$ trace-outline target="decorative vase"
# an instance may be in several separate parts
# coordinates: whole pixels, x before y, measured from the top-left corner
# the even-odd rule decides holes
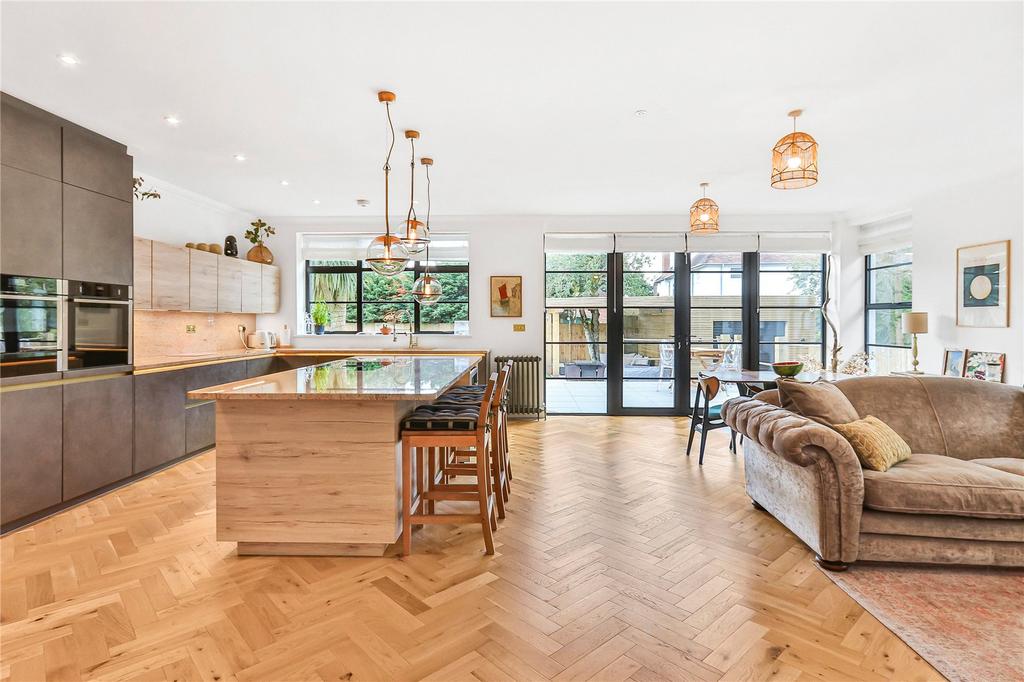
[[[262,244],[257,244],[248,251],[246,255],[247,260],[267,264],[272,264],[274,258],[272,253],[267,247]]]
[[[315,324],[314,326],[314,330],[315,334],[320,335],[324,334],[325,332],[325,325],[321,324]]]
[[[391,331],[390,327],[387,325],[382,325],[379,330],[382,335],[388,335],[392,332]]]
[[[225,239],[224,246],[224,256],[237,257],[238,255],[237,239],[232,235],[228,235]]]

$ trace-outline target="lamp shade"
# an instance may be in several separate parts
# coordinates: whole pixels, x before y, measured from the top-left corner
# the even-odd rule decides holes
[[[907,312],[902,315],[902,329],[904,333],[911,334],[926,334],[928,331],[928,314],[925,312]]]

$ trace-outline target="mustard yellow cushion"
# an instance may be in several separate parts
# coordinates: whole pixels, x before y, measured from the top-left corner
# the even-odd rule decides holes
[[[877,418],[870,415],[862,419],[843,424],[834,424],[833,428],[849,441],[864,468],[876,471],[886,471],[897,463],[908,459],[911,454],[911,448],[894,430]]]

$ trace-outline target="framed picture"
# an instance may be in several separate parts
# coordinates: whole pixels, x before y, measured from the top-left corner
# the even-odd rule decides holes
[[[522,276],[490,276],[490,303],[491,317],[522,317]]]
[[[957,326],[974,327],[1009,327],[1010,260],[1010,242],[1007,240],[958,248],[957,253]]]
[[[964,377],[1000,383],[1004,381],[1005,365],[1005,353],[988,352],[968,350],[966,354],[965,369]]]
[[[966,349],[945,349],[943,365],[943,376],[963,377],[965,369]]]

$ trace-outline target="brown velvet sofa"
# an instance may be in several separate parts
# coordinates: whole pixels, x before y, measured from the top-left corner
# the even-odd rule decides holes
[[[847,379],[836,383],[862,418],[872,414],[889,425],[908,442],[914,455],[885,472],[863,470],[850,444],[837,431],[779,407],[778,391],[766,391],[752,398],[735,398],[723,404],[723,420],[744,436],[746,490],[756,506],[768,511],[815,551],[822,567],[840,571],[857,560],[1010,566],[1024,567],[1024,389],[976,380],[940,377],[879,376]]]

